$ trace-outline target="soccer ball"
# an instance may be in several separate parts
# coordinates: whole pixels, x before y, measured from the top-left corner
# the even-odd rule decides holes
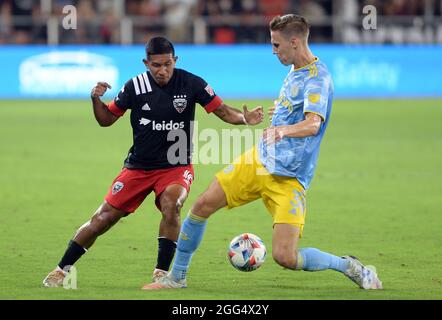
[[[238,270],[246,272],[253,271],[257,269],[262,265],[265,260],[266,254],[266,248],[262,240],[257,236],[253,234],[249,233],[244,233],[237,236],[230,242],[228,253],[228,258],[233,267]]]

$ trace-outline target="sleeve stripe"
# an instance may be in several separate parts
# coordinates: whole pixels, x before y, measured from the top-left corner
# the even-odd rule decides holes
[[[222,99],[217,96],[215,96],[215,97],[210,103],[205,106],[204,107],[207,113],[210,113],[214,111],[223,103]]]
[[[141,75],[143,76],[146,86],[148,92],[151,92],[152,90],[149,79],[148,80],[147,74],[146,72]]]
[[[107,105],[110,112],[116,116],[121,117],[125,112],[125,110],[120,109],[115,103],[115,101],[113,100]]]
[[[139,81],[141,89],[141,93],[144,93],[142,94],[146,93],[146,89],[144,80],[141,74],[139,75],[137,76],[139,77],[137,77]]]
[[[132,78],[133,84],[134,82],[135,91],[136,95],[139,95],[140,93],[139,85],[138,84],[137,77],[133,77],[135,78]]]

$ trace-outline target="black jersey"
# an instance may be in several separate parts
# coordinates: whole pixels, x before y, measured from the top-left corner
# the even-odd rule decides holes
[[[127,81],[117,96],[108,106],[110,111],[117,116],[122,116],[127,109],[131,109],[131,125],[133,129],[133,144],[124,163],[126,168],[150,170],[191,164],[193,122],[195,114],[195,104],[197,103],[204,107],[208,113],[213,111],[222,104],[222,100],[216,95],[211,87],[200,77],[181,69],[175,69],[171,78],[165,86],[159,86],[152,77],[149,70]]]

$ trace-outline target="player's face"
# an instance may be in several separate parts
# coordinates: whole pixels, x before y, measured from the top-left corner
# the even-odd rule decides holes
[[[281,63],[285,65],[289,65],[293,64],[293,49],[292,42],[288,40],[278,31],[271,31],[271,38],[272,48],[273,54],[276,54]]]
[[[172,77],[176,62],[176,58],[171,53],[167,54],[162,54],[150,55],[149,59],[144,60],[146,67],[148,67],[152,76],[157,83],[161,86],[166,85]]]

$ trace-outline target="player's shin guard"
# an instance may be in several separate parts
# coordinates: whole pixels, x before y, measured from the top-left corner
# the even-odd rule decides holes
[[[79,260],[82,255],[87,252],[87,249],[86,249],[81,246],[76,242],[74,240],[70,240],[67,248],[62,258],[58,264],[58,266],[61,270],[68,271],[68,270],[75,262]]]
[[[301,248],[298,252],[297,269],[307,271],[320,271],[330,269],[338,271],[343,273],[347,270],[349,262],[345,259],[319,250],[315,248]]]
[[[176,255],[174,263],[172,267],[171,276],[177,281],[182,280],[186,278],[187,271],[193,254],[199,245],[202,239],[207,223],[206,219],[195,215],[189,211],[189,213],[182,225],[177,245]]]

